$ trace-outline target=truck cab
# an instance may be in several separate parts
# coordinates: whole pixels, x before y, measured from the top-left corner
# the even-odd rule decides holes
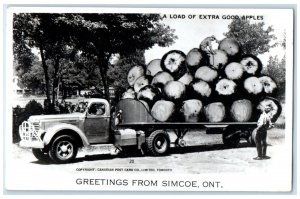
[[[33,150],[33,154],[39,159],[47,159],[49,155],[54,162],[61,163],[68,162],[73,159],[76,155],[79,147],[100,144],[109,144],[113,138],[112,137],[110,125],[111,117],[111,110],[110,105],[106,99],[94,99],[86,99],[78,103],[74,110],[74,112],[69,114],[43,115],[37,115],[29,117],[28,121],[24,121],[19,128],[19,132],[21,139],[20,146],[34,149]]]

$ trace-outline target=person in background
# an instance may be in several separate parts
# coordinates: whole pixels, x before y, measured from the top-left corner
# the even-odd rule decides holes
[[[65,100],[63,100],[59,103],[59,107],[60,113],[67,113],[66,108],[66,104]]]
[[[100,116],[104,114],[105,112],[105,108],[104,104],[92,104],[89,110],[89,114],[94,115]]]
[[[274,126],[271,120],[270,111],[271,111],[271,107],[269,106],[267,106],[260,116],[257,123],[257,128],[253,130],[256,131],[255,140],[257,152],[258,156],[252,159],[257,160],[269,159],[270,157],[266,155],[267,149],[267,144],[266,140],[267,136],[267,130],[273,127]]]
[[[215,41],[216,43],[220,43],[219,42],[213,34],[212,36],[205,38],[200,44],[200,50],[208,54],[215,54],[215,53],[212,48],[212,42]]]
[[[59,100],[56,100],[54,106],[54,110],[55,114],[60,114],[60,106],[59,108],[60,105],[58,101]]]
[[[70,102],[66,102],[66,113],[72,113],[74,108],[73,107],[72,103]]]
[[[51,114],[51,104],[50,100],[46,99],[45,98],[43,105],[44,103],[43,111],[44,109],[44,113],[42,114]]]

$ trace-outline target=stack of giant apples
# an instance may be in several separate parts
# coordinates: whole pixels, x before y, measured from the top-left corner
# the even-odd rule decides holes
[[[219,42],[218,49],[210,53],[204,52],[197,48],[192,49],[186,54],[179,50],[172,50],[163,55],[161,59],[155,59],[149,62],[147,66],[133,66],[128,73],[128,79],[129,87],[123,94],[122,99],[132,99],[140,101],[157,121],[164,122],[168,121],[185,122],[243,122],[256,121],[261,113],[267,107],[271,107],[271,115],[274,122],[279,116],[281,107],[278,101],[272,97],[276,96],[277,88],[276,82],[270,77],[262,74],[262,63],[256,56],[242,53],[240,44],[235,40],[231,38],[226,38]]]

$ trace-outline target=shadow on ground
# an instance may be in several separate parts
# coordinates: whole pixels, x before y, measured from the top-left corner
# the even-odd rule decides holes
[[[169,152],[167,156],[169,156],[173,154],[197,153],[198,153],[210,151],[227,150],[232,150],[232,148],[228,148],[223,144],[214,144],[210,145],[190,146],[188,146],[180,148],[170,148]],[[145,151],[131,150],[127,150],[117,155],[96,155],[86,156],[82,158],[78,158],[75,162],[87,161],[104,160],[118,158],[126,158],[139,157],[150,156]],[[238,147],[233,149],[243,148],[250,147],[252,147],[247,143],[240,143]],[[147,154],[143,155],[143,153],[144,152]]]
[[[167,156],[169,156],[173,154],[179,154],[194,153],[198,153],[210,151],[228,150],[232,150],[241,148],[254,147],[247,144],[249,143],[243,142],[245,143],[241,143],[235,148],[231,148],[227,147],[223,144],[200,145],[196,146],[189,146],[178,148],[180,147],[174,148],[170,148],[169,152]],[[118,158],[127,158],[138,157],[151,156],[146,154],[144,156],[142,151],[140,151],[131,149],[122,152],[117,155],[106,154],[92,155],[86,155],[83,157],[79,157],[75,159],[72,163],[84,162],[87,161],[108,160]],[[44,165],[54,164],[48,161],[34,161],[30,163]]]

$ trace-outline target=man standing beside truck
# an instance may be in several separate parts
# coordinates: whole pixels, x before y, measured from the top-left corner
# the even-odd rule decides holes
[[[256,131],[255,138],[255,140],[257,151],[258,156],[252,159],[257,160],[270,159],[270,157],[266,155],[267,148],[267,144],[266,140],[267,136],[267,130],[273,127],[273,123],[272,123],[270,115],[271,107],[269,106],[267,106],[260,116],[257,123],[257,128],[253,130]]]

